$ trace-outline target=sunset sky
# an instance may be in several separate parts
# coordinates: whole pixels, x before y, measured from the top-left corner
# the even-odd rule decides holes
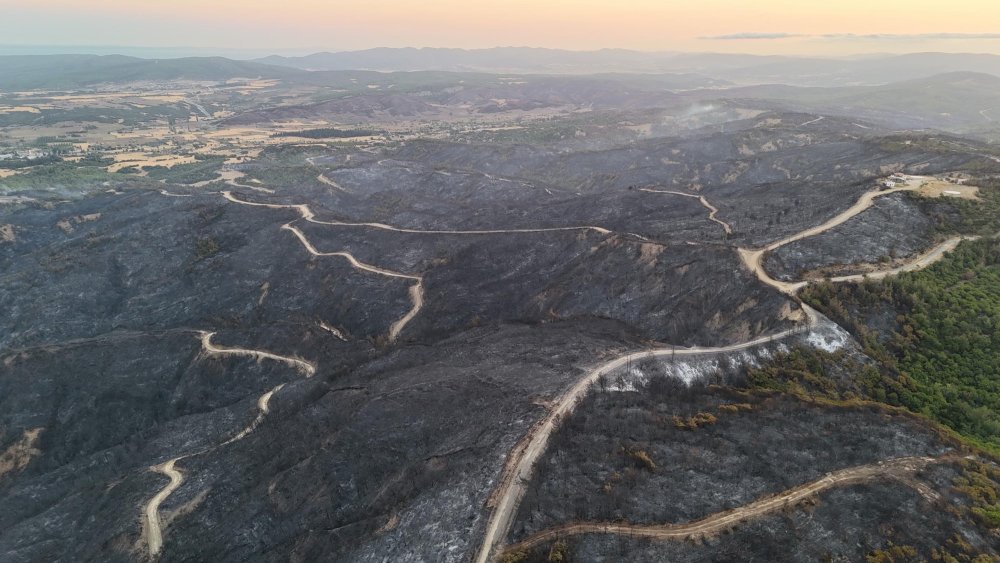
[[[0,0],[0,17],[4,31],[0,45],[59,45],[172,46],[245,49],[261,52],[291,49],[303,51],[360,49],[381,46],[486,47],[515,45],[574,49],[621,48],[655,51],[670,50],[825,55],[845,55],[876,52],[951,51],[1000,53],[1000,2],[991,0],[839,0],[830,3],[804,0],[682,0],[511,0],[499,1],[449,0],[97,0]]]

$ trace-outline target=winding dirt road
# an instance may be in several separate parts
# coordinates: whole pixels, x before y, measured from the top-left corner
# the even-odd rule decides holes
[[[159,507],[165,499],[171,495],[183,482],[183,475],[173,466],[184,457],[177,457],[152,468],[153,471],[167,476],[170,480],[167,486],[160,490],[146,505],[144,509],[145,521],[145,535],[149,553],[153,556],[157,555],[162,548],[162,524],[159,514]]]
[[[212,355],[223,355],[246,356],[262,360],[266,359],[281,362],[291,366],[303,373],[308,377],[314,376],[316,370],[316,366],[310,362],[297,358],[282,356],[264,351],[239,348],[225,348],[216,346],[212,344],[211,339],[217,333],[213,332],[200,331],[199,335],[204,351]]]
[[[715,207],[703,196],[676,191],[664,190],[659,190],[644,188],[640,188],[640,191],[651,193],[656,193],[669,194],[699,199],[702,206],[709,210],[708,219],[721,225],[727,234],[732,234],[733,230],[730,224],[717,218],[719,210]]]
[[[798,327],[736,345],[712,348],[668,348],[630,353],[590,370],[563,394],[546,416],[510,455],[491,500],[493,508],[476,562],[486,563],[506,536],[536,463],[546,449],[552,433],[599,378],[634,361],[667,356],[693,356],[741,351],[807,331],[818,323],[820,315],[803,303],[808,322]],[[756,502],[730,514],[719,515],[684,527],[646,527],[648,537],[670,537],[709,533],[732,525],[742,519],[769,511],[837,484],[867,479],[893,471],[912,471],[918,464],[914,457],[884,465],[856,468],[828,476],[816,482],[797,488],[777,497]],[[825,232],[842,224],[872,206],[876,198],[898,192],[917,189],[928,178],[912,175],[904,186],[865,193],[852,206],[818,226],[807,229],[758,249],[739,249],[740,257],[762,282],[792,296],[804,286],[806,282],[781,282],[770,277],[761,265],[764,254],[787,244]],[[383,223],[323,221],[317,220],[310,207],[304,204],[271,204],[243,201],[227,191],[221,194],[230,202],[273,209],[291,209],[297,211],[303,220],[317,224],[346,227],[366,227],[404,233],[451,235],[473,235],[588,230],[610,235],[610,230],[593,226],[528,229],[468,230],[421,230],[394,227]],[[417,281],[409,290],[413,308],[390,328],[390,340],[394,341],[402,329],[423,307],[422,276],[396,272],[361,262],[348,252],[319,252],[301,230],[289,223],[281,228],[291,231],[313,256],[336,256],[344,258],[355,268],[380,275]],[[925,254],[912,263],[894,270],[869,274],[882,277],[926,265],[938,259],[961,241],[952,239]],[[647,192],[665,193],[698,199],[709,212],[709,219],[721,225],[727,233],[732,233],[732,226],[716,217],[718,210],[702,196],[673,191],[642,189]],[[609,531],[609,524],[575,524],[561,529],[560,534]],[[834,281],[854,281],[856,276],[845,276]],[[634,531],[639,528],[620,527],[624,531]],[[924,466],[934,460],[923,459]]]
[[[290,231],[295,235],[311,255],[319,257],[341,257],[347,260],[351,266],[359,270],[389,277],[414,280],[420,281],[422,279],[420,275],[407,274],[385,269],[369,264],[360,261],[350,253],[345,251],[327,252],[321,252],[312,244],[301,230],[290,224],[285,224],[280,229]]]
[[[767,245],[762,250],[771,251],[796,241],[811,237],[827,231],[846,222],[874,205],[874,201],[878,198],[904,191],[913,191],[919,189],[922,184],[933,179],[925,176],[907,176],[907,183],[903,186],[880,190],[874,190],[866,192],[850,207],[823,223]]]
[[[879,280],[901,273],[920,270],[929,266],[942,259],[946,253],[953,251],[964,240],[978,240],[979,236],[961,236],[951,238],[944,241],[905,264],[895,268],[867,273],[834,277],[829,280],[836,283],[844,283],[861,282],[867,279]]]
[[[294,234],[311,255],[319,257],[340,257],[346,259],[351,266],[359,270],[388,277],[412,280],[416,282],[409,290],[412,307],[402,318],[392,324],[389,329],[388,338],[390,342],[395,342],[403,328],[417,315],[424,305],[423,276],[398,272],[361,262],[350,253],[345,251],[331,252],[322,252],[317,249],[300,229],[289,223],[282,226],[282,230],[287,230]],[[231,202],[245,205],[262,207],[272,209],[292,209],[297,211],[304,220],[319,224],[331,224],[314,220],[314,215],[308,205],[300,204],[267,204],[243,201],[233,196],[231,192],[225,190],[222,194],[224,198]]]
[[[315,215],[307,204],[269,204],[245,201],[235,197],[231,192],[225,191],[221,194],[230,202],[246,205],[264,207],[274,209],[292,209],[297,211],[305,221],[317,224],[344,227],[365,227],[402,233],[417,234],[446,235],[480,235],[503,234],[521,234],[574,231],[592,231],[602,234],[612,234],[610,230],[596,226],[579,226],[525,229],[460,230],[432,230],[403,228],[376,222],[356,222],[324,221],[316,219]]]
[[[791,296],[795,295],[809,283],[805,281],[791,282],[781,281],[770,276],[762,266],[763,256],[766,251],[762,249],[752,250],[738,247],[737,252],[744,263],[755,275],[759,281],[776,289],[781,292]]]
[[[611,234],[610,230],[595,226],[500,230],[423,230],[400,228],[385,224],[368,222],[356,223],[317,220],[311,208],[305,204],[270,204],[245,201],[235,197],[231,191],[222,191],[222,195],[228,201],[239,204],[274,209],[289,209],[297,211],[303,220],[319,225],[350,227],[365,227],[403,233],[442,235],[468,235],[517,234],[589,230],[604,234]],[[311,254],[318,257],[329,257],[333,256],[345,258],[356,269],[390,277],[409,279],[416,282],[409,290],[412,307],[403,317],[391,325],[388,336],[390,342],[396,342],[403,328],[422,310],[424,302],[423,277],[419,275],[400,273],[361,262],[348,252],[344,251],[332,252],[321,252],[311,243],[303,232],[292,224],[286,224],[281,228],[291,231]]]
[[[319,257],[341,257],[347,260],[353,268],[388,277],[412,280],[417,282],[409,288],[409,294],[412,307],[403,317],[392,324],[389,329],[388,338],[390,342],[395,342],[403,328],[417,315],[424,305],[423,280],[422,276],[397,272],[364,263],[358,260],[349,252],[343,251],[326,253],[318,251],[301,230],[290,224],[284,224],[282,229],[291,231],[300,241],[310,254]]]
[[[163,547],[163,523],[160,517],[159,509],[161,505],[183,482],[183,474],[175,465],[182,460],[206,453],[244,439],[258,427],[270,411],[269,404],[272,397],[286,385],[280,384],[259,397],[257,402],[258,414],[250,424],[231,438],[216,446],[183,455],[151,468],[152,472],[161,473],[169,478],[168,484],[146,503],[143,509],[144,521],[144,535],[150,556],[155,557]],[[215,355],[237,355],[279,361],[292,367],[310,377],[316,372],[313,364],[300,359],[282,356],[263,351],[234,348],[221,348],[210,343],[214,332],[199,331],[199,336],[204,352]]]
[[[422,279],[409,288],[409,294],[412,304],[411,310],[401,318],[390,326],[388,337],[390,342],[395,342],[403,328],[417,315],[424,305]]]
[[[667,348],[633,353],[617,358],[589,371],[561,396],[540,424],[535,427],[523,448],[512,453],[498,483],[497,491],[492,498],[496,499],[481,548],[475,561],[481,563],[489,561],[490,555],[507,534],[528,482],[532,478],[535,465],[545,451],[552,434],[563,420],[571,414],[578,403],[599,378],[633,362],[659,357],[692,356],[736,352],[777,341],[807,331],[819,322],[820,315],[808,305],[802,304],[808,320],[805,325],[738,344],[720,347]]]
[[[715,348],[662,349],[632,353],[616,359],[588,372],[561,396],[549,413],[511,453],[488,505],[493,509],[475,563],[486,563],[505,538],[524,493],[526,484],[532,478],[534,466],[546,449],[552,434],[560,422],[570,415],[577,404],[601,375],[607,374],[631,362],[655,357],[724,353],[738,351],[785,338],[808,330],[817,325],[821,315],[803,302],[802,307],[808,320],[804,325],[737,345]],[[851,207],[816,227],[810,228],[760,249],[737,249],[744,262],[756,275],[760,281],[793,297],[808,282],[783,282],[770,277],[761,265],[764,253],[795,241],[816,235],[838,226],[872,206],[876,198],[896,192],[918,189],[927,177],[910,176],[906,185],[892,189],[867,192]],[[902,271],[921,268],[941,258],[949,250],[954,248],[960,240],[950,239],[909,264],[886,272],[876,272],[868,275],[883,277]],[[846,276],[833,281],[856,281],[854,276]],[[667,192],[692,197],[680,192]]]
[[[945,254],[953,250],[964,240],[975,240],[979,238],[974,236],[964,236],[949,238],[908,262],[898,267],[859,274],[831,277],[830,281],[836,283],[854,283],[861,282],[867,279],[878,280],[905,272],[916,271],[927,267],[944,258]],[[762,266],[763,250],[750,250],[740,248],[738,251],[743,261],[755,274],[758,280],[779,290],[788,295],[795,295],[810,283],[807,281],[786,282],[776,279],[770,276]]]
[[[897,479],[901,482],[913,486],[912,475],[932,464],[952,460],[954,456],[936,457],[906,457],[831,472],[819,479],[787,490],[779,494],[763,498],[738,508],[714,514],[696,521],[684,524],[634,525],[619,523],[573,523],[554,527],[535,534],[505,550],[509,552],[531,548],[549,541],[582,534],[613,534],[661,540],[679,540],[698,538],[713,535],[733,527],[744,521],[783,509],[828,489],[872,481],[878,479]]]
[[[898,192],[917,190],[925,182],[932,178],[921,176],[908,176],[906,185],[883,190],[875,190],[864,193],[855,204],[820,225],[807,229],[758,249],[739,248],[738,253],[744,263],[756,276],[762,282],[788,295],[794,295],[809,283],[804,281],[794,282],[784,282],[771,277],[763,267],[762,262],[765,254],[788,244],[823,233],[843,224],[874,205],[875,199]],[[946,250],[942,250],[929,260],[926,255],[920,257],[912,264],[884,272],[874,272],[867,275],[878,278],[907,270],[904,268],[919,269],[942,257]],[[834,278],[833,281],[857,281],[853,275],[840,278]],[[942,246],[949,245],[952,241],[946,241]],[[934,254],[936,248],[928,254]],[[956,246],[960,241],[953,241]]]

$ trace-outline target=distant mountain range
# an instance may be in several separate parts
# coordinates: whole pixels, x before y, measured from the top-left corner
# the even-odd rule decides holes
[[[307,70],[353,70],[404,71],[427,70],[503,73],[584,74],[613,72],[632,73],[687,73],[700,74],[710,78],[744,84],[779,83],[813,86],[872,85],[915,79],[948,72],[965,71],[1000,75],[1000,56],[983,54],[922,53],[835,59],[729,54],[680,53],[652,53],[622,50],[576,51],[530,48],[500,48],[472,50],[428,48],[378,48],[369,50],[314,54],[302,57],[269,56],[255,62]]]
[[[251,61],[214,57],[147,59],[117,55],[26,55],[0,56],[0,90],[67,89],[92,87],[96,84],[172,80],[226,80],[232,78],[268,78],[305,84],[347,87],[359,80],[380,83],[379,73],[402,72],[413,74],[408,79],[398,74],[393,82],[456,82],[456,78],[480,83],[490,75],[592,75],[653,90],[684,90],[772,85],[831,88],[877,86],[927,78],[942,74],[961,72],[1000,76],[1000,55],[927,53],[843,59],[817,59],[771,56],[691,53],[647,53],[623,50],[577,51],[525,48],[471,49],[375,49],[335,53],[318,53],[302,57],[271,56]],[[769,93],[780,94],[780,88],[772,88]],[[816,92],[819,97],[830,92]]]

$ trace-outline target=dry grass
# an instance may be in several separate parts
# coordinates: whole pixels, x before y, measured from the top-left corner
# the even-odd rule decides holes
[[[953,183],[935,179],[923,183],[916,193],[924,197],[952,197],[971,200],[979,200],[978,194],[980,188],[973,186]]]
[[[23,112],[36,114],[41,113],[40,109],[36,107],[30,106],[0,106],[0,114],[13,113]]]
[[[16,236],[14,226],[9,224],[0,225],[0,242],[16,242]]]
[[[35,429],[25,430],[22,438],[6,449],[0,456],[0,478],[21,471],[29,464],[31,460],[40,455],[42,452],[35,447],[43,428],[33,428]]]
[[[121,153],[113,156],[116,162],[107,168],[108,172],[113,173],[117,172],[125,168],[134,167],[142,169],[149,167],[160,166],[169,168],[181,164],[191,164],[197,162],[193,156],[183,156],[171,154],[158,154],[154,155],[145,153]]]
[[[661,245],[643,243],[640,247],[641,254],[640,257],[640,262],[647,266],[652,267],[656,265],[658,257],[662,254],[665,249],[665,247]]]

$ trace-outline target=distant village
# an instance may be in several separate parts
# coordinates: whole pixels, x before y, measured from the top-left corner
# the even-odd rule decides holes
[[[36,160],[46,158],[54,155],[54,151],[37,148],[28,148],[30,149],[17,150],[4,153],[0,151],[0,161],[7,160]]]

